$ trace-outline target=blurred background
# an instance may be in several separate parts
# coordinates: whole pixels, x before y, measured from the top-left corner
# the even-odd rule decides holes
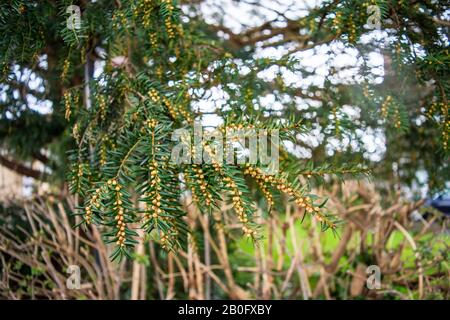
[[[42,1],[42,13],[54,15],[54,21],[39,19],[37,1],[11,1],[0,5],[2,79],[0,85],[0,299],[449,299],[450,285],[449,250],[450,183],[448,149],[449,118],[446,94],[449,89],[448,31],[450,10],[446,1],[385,1],[194,0],[179,2],[181,22],[232,55],[239,75],[227,81],[238,86],[240,99],[266,118],[285,119],[295,116],[302,118],[310,127],[309,131],[283,143],[314,193],[329,199],[326,208],[344,222],[338,233],[322,232],[314,219],[302,219],[303,211],[285,200],[282,207],[268,212],[262,195],[255,186],[251,191],[258,207],[264,238],[256,245],[239,234],[240,227],[232,216],[232,206],[224,202],[219,212],[204,216],[193,205],[190,193],[183,197],[187,223],[192,231],[190,246],[170,253],[148,239],[137,248],[131,260],[110,262],[111,247],[102,240],[100,227],[74,228],[80,219],[71,215],[81,199],[70,194],[66,181],[69,164],[67,152],[76,147],[73,122],[68,121],[63,91],[82,85],[87,73],[89,81],[100,82],[106,70],[119,61],[105,57],[106,47],[95,32],[86,61],[76,60],[61,40],[65,35],[58,30],[66,18],[64,10],[71,1]],[[206,88],[192,100],[189,107],[206,128],[223,124],[225,114],[234,108],[227,101],[234,99],[233,88],[220,84]],[[74,1],[83,8],[82,22],[101,10],[95,6],[119,6],[120,1]],[[76,289],[67,288],[68,266],[80,267],[80,282]],[[371,27],[367,8],[373,4],[380,10],[380,27]],[[295,61],[294,65],[278,63],[253,70],[254,65],[284,58]],[[27,30],[31,24],[30,32],[20,38],[16,30]],[[75,65],[67,77],[67,64]]]

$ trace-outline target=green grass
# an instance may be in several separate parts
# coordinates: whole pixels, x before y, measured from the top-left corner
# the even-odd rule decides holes
[[[431,255],[437,256],[441,250],[445,250],[445,247],[450,245],[450,236],[442,234],[436,235],[429,233],[424,235],[416,241],[417,246],[421,249],[421,243],[425,243]],[[307,248],[312,245],[311,240],[307,234],[312,232],[310,223],[297,221],[294,225],[297,235],[296,235],[298,243],[302,243],[302,247],[306,261],[309,257],[307,253],[311,251]],[[333,252],[339,244],[340,239],[329,230],[319,234],[322,250],[325,258],[325,262],[329,262]],[[257,247],[252,241],[245,238],[239,238],[237,246],[238,249],[236,254],[242,254],[249,257],[254,255]],[[399,230],[394,230],[385,244],[388,251],[396,251],[405,240],[404,236]],[[409,243],[407,243],[402,252],[401,260],[403,261],[405,267],[415,267],[415,253]],[[286,244],[287,252],[283,258],[285,266],[289,266],[292,258],[287,253],[293,254],[294,248],[290,230],[288,230],[286,236]],[[360,233],[355,232],[347,246],[348,251],[358,250],[360,240]],[[264,246],[264,250],[267,251],[268,243],[268,237],[267,226],[260,231],[263,233],[263,239],[256,245]],[[274,259],[277,261],[279,257],[279,246],[274,240]],[[366,240],[366,246],[370,247],[373,241],[373,234],[369,233]],[[340,262],[340,266],[347,265],[347,258],[343,256]],[[281,228],[275,231],[281,235]]]

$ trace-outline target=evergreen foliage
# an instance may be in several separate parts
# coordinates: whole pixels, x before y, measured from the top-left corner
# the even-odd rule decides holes
[[[265,212],[274,211],[280,201],[293,201],[321,224],[323,229],[336,230],[338,222],[326,209],[326,199],[319,199],[312,194],[312,187],[326,184],[330,177],[365,176],[368,172],[359,131],[381,128],[386,132],[389,164],[406,159],[398,174],[410,183],[418,169],[425,169],[430,175],[430,186],[440,188],[448,178],[448,137],[450,130],[447,96],[449,88],[448,23],[441,19],[450,10],[442,1],[325,1],[302,17],[291,19],[281,14],[273,21],[237,34],[223,25],[208,25],[198,11],[198,5],[169,0],[71,1],[32,1],[10,0],[0,4],[1,124],[3,147],[12,155],[25,160],[38,159],[42,148],[51,148],[53,138],[70,133],[74,138],[59,147],[64,151],[70,144],[68,180],[72,192],[79,194],[83,203],[79,211],[85,225],[94,223],[105,225],[105,238],[117,246],[113,259],[129,254],[138,237],[137,225],[168,249],[184,244],[188,228],[184,221],[183,201],[190,193],[194,204],[205,214],[219,210],[223,201],[231,203],[244,235],[255,240],[259,238],[254,190],[265,198]],[[225,133],[233,129],[256,129],[279,130],[282,140],[301,146],[301,134],[310,134],[318,128],[323,138],[319,147],[312,151],[312,159],[300,161],[298,155],[282,146],[280,153],[280,174],[272,175],[265,174],[263,164],[249,165],[218,163],[174,165],[170,160],[175,143],[171,138],[173,130],[183,128],[189,130],[204,115],[196,106],[218,88],[226,98],[215,113],[224,120],[217,128]],[[325,78],[323,85],[311,85],[306,88],[286,81],[285,73],[301,75],[304,80],[317,71],[302,64],[296,53],[337,41],[357,51],[362,62],[358,71],[359,79],[338,82],[339,70],[332,70]],[[370,17],[367,8],[375,4],[380,8],[382,28],[393,41],[374,41],[364,45],[364,36],[371,32],[364,27]],[[391,62],[381,83],[377,82],[368,63],[370,53],[379,49]],[[356,142],[356,148],[348,148],[330,157],[326,155],[325,144],[333,139]],[[66,8],[73,3],[81,7],[81,29],[68,29]],[[30,108],[29,94],[39,101],[51,100],[53,112],[47,116]],[[276,58],[259,57],[256,53],[259,44],[275,48],[286,47],[286,53]],[[36,89],[31,88],[23,78],[29,72],[46,80]],[[261,103],[261,98],[270,94],[284,107],[281,111]],[[359,106],[360,118],[355,121],[344,110],[345,105]],[[31,128],[25,141],[18,141],[16,130],[23,136],[24,125]],[[384,176],[393,174],[390,168],[371,164],[377,172],[387,171]],[[105,67],[94,79],[94,66],[101,61]],[[270,79],[260,75],[269,69],[277,75]],[[298,108],[298,99],[302,99],[306,108]]]

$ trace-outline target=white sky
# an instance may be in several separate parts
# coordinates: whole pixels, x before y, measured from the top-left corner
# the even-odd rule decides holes
[[[304,78],[300,75],[283,69],[281,71],[282,77],[286,84],[307,90],[310,85],[321,86],[331,67],[346,68],[336,75],[335,82],[354,82],[357,71],[363,60],[357,56],[356,49],[346,47],[343,43],[334,42],[329,45],[322,45],[310,50],[299,52],[294,55],[298,60],[302,68],[315,72],[315,75]],[[217,23],[217,17],[221,17],[222,23],[237,33],[244,28],[257,26],[269,19],[274,19],[276,16],[273,11],[243,3],[230,0],[208,0],[201,4],[201,9],[208,23]],[[268,0],[263,0],[258,3],[267,8],[274,8],[280,12],[290,9],[286,14],[291,20],[308,14],[308,9],[318,5],[322,1]],[[383,131],[368,129],[356,131],[356,135],[362,139],[367,158],[374,161],[380,160],[385,150],[385,140]],[[194,110],[204,112],[213,112],[219,109],[227,108],[228,95],[219,86],[208,90],[207,99],[193,103]],[[383,76],[383,58],[378,52],[374,52],[369,55],[369,64],[372,68],[373,81],[381,83]],[[326,148],[327,152],[330,156],[337,150],[350,146],[357,151],[358,147],[354,141],[345,138],[340,141],[336,139],[331,139]],[[300,137],[305,144],[312,147],[317,146],[323,139],[322,128],[316,126],[312,132]],[[286,47],[264,49],[259,46],[254,57],[279,58],[288,51]],[[48,100],[38,101],[31,94],[27,99],[31,108],[42,113],[48,113],[52,111],[52,102]],[[275,100],[274,95],[269,94],[259,98],[258,103],[265,108],[273,110],[282,110],[285,106],[280,102]],[[28,82],[30,88],[40,91],[44,90],[41,79],[27,70],[21,76],[16,69],[16,74]],[[223,122],[219,116],[212,114],[202,116],[202,125],[215,127]],[[311,156],[311,150],[301,147],[294,148],[287,143],[287,148],[302,158],[307,158]],[[272,80],[279,71],[278,67],[274,66],[257,75],[263,79]],[[341,111],[357,119],[359,109],[355,106],[341,106]],[[315,103],[298,98],[294,98],[300,111],[307,104]],[[99,77],[104,67],[104,62],[96,63],[95,78]],[[366,37],[365,41],[369,42],[371,37],[387,37],[378,31]],[[0,86],[0,99],[6,98]],[[45,66],[46,62],[42,58],[41,65]],[[241,73],[246,74],[246,69],[242,68]],[[264,17],[257,17],[260,13]]]

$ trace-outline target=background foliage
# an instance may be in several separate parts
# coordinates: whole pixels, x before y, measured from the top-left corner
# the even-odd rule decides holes
[[[67,188],[76,195],[78,221],[89,230],[97,224],[105,242],[115,245],[110,258],[134,257],[149,239],[160,244],[163,249],[201,251],[203,230],[196,232],[187,215],[192,205],[217,228],[226,223],[238,224],[243,236],[265,242],[265,220],[286,215],[285,208],[291,204],[300,209],[299,221],[308,215],[324,230],[336,230],[342,217],[326,205],[327,196],[317,190],[329,190],[342,180],[365,177],[370,171],[380,194],[387,195],[397,190],[415,198],[444,190],[449,179],[448,160],[448,137],[450,129],[448,110],[448,5],[443,1],[332,1],[279,3],[275,1],[180,1],[161,0],[79,1],[29,1],[11,0],[0,3],[0,102],[1,164],[26,176],[49,182],[56,193]],[[169,161],[174,142],[169,137],[175,128],[191,128],[196,120],[225,132],[234,128],[259,128],[278,129],[284,134],[279,175],[265,176],[262,163],[252,166],[210,164],[173,166]],[[81,29],[67,29],[67,7],[72,4],[81,7]],[[381,14],[381,30],[367,29],[369,5],[377,5]],[[231,7],[252,18],[248,21],[234,21]],[[223,207],[231,205],[234,214],[228,222]]]

